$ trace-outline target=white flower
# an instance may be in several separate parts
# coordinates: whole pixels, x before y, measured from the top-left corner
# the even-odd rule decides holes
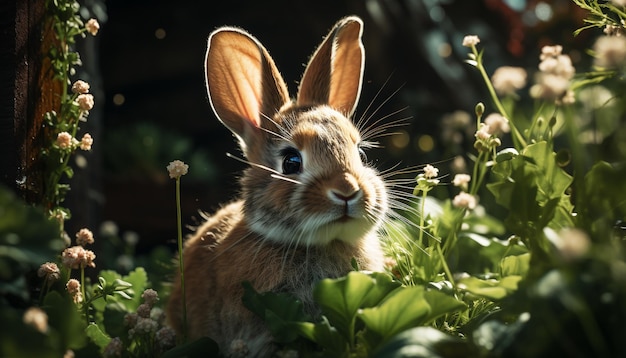
[[[594,65],[601,68],[614,69],[626,66],[626,37],[620,36],[602,36],[598,38],[593,46],[593,50],[595,54]]]
[[[24,323],[31,326],[41,333],[45,333],[48,329],[48,317],[45,311],[37,307],[31,307],[25,311],[22,318]]]
[[[507,119],[498,113],[491,113],[485,118],[484,123],[487,127],[487,132],[491,134],[497,135],[510,132],[510,127]]]
[[[545,60],[546,58],[559,56],[562,52],[562,46],[560,45],[556,45],[552,46],[543,46],[541,51],[540,60]]]
[[[75,279],[71,279],[66,283],[66,288],[68,292],[72,298],[74,302],[75,303],[79,303],[83,301],[83,298],[81,290],[81,286],[79,281]]]
[[[542,74],[544,73],[538,75],[537,79],[537,83],[530,88],[530,93],[531,97],[535,98],[539,98],[551,100],[555,100],[565,95],[569,87],[569,79],[560,76],[549,74]]]
[[[76,234],[76,241],[78,245],[85,246],[88,244],[92,244],[94,243],[94,239],[93,234],[90,229],[85,228],[81,228]]]
[[[92,109],[94,105],[94,99],[93,95],[89,94],[81,94],[75,99],[78,104],[81,110],[86,111],[88,111]]]
[[[90,18],[85,25],[86,30],[93,36],[96,36],[100,28],[100,26],[97,20],[93,18]]]
[[[79,145],[81,149],[86,151],[91,150],[92,145],[93,143],[93,139],[89,133],[85,133],[82,138]]]
[[[463,188],[467,188],[468,183],[471,181],[471,176],[467,174],[456,174],[452,182],[454,186]]]
[[[610,1],[614,4],[613,5],[620,7],[619,6],[623,7],[626,6],[626,0],[612,0]]]
[[[73,141],[73,137],[67,132],[62,132],[57,135],[56,145],[60,148],[63,149],[68,149],[72,147]]]
[[[77,80],[72,86],[72,92],[76,94],[85,94],[89,92],[90,86],[87,82],[81,80]]]
[[[485,141],[492,137],[491,136],[489,126],[484,123],[481,123],[480,127],[475,134],[475,138],[476,138],[483,141]]]
[[[511,95],[526,85],[527,74],[525,70],[520,67],[503,66],[496,69],[493,74],[491,80],[496,92],[501,95]]]
[[[454,206],[458,208],[469,209],[471,210],[475,208],[477,204],[476,198],[472,195],[463,191],[455,196],[452,202],[453,206]]]
[[[423,172],[424,170],[424,176],[426,179],[430,179],[435,178],[438,174],[438,172],[439,170],[433,166],[429,164],[428,164],[424,167]]]
[[[480,41],[479,37],[475,35],[468,35],[464,37],[462,44],[465,47],[471,47],[476,45],[481,42]]]
[[[39,277],[43,277],[50,282],[54,282],[58,280],[60,277],[60,271],[56,263],[49,262],[45,262],[47,263],[42,264],[38,270],[38,275]]]
[[[187,174],[188,170],[188,165],[183,162],[179,160],[175,160],[171,162],[170,162],[167,168],[170,178],[175,179],[177,179],[186,174]]]

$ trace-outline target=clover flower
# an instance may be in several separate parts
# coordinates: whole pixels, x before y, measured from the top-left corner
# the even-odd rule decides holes
[[[485,118],[484,123],[487,127],[488,133],[495,135],[499,135],[503,133],[507,133],[510,132],[510,127],[507,119],[498,113],[491,113]]]
[[[625,36],[626,32],[623,26],[619,26],[608,24],[604,28],[603,32],[608,36]],[[622,23],[624,23],[624,20],[622,20]]]
[[[93,143],[93,139],[92,137],[89,133],[85,133],[82,138],[79,144],[80,149],[86,151],[92,150],[91,149]]]
[[[79,303],[83,301],[83,298],[81,290],[81,285],[79,281],[75,279],[70,279],[67,283],[66,285],[66,289],[72,298],[74,303],[78,304]]]
[[[552,100],[558,103],[564,103],[573,101],[573,94],[568,93],[570,82],[575,73],[575,69],[572,64],[571,59],[568,55],[562,54],[562,46],[557,45],[553,46],[543,46],[540,57],[539,72],[536,77],[536,84],[530,88],[530,97]],[[564,102],[562,98],[569,96]]]
[[[94,105],[94,99],[93,95],[87,93],[85,94],[81,94],[77,96],[76,101],[80,109],[84,111],[88,111],[92,109]]]
[[[25,324],[30,326],[34,328],[38,331],[42,333],[46,333],[48,329],[48,317],[45,311],[37,307],[29,307],[24,313],[22,319]]]
[[[623,67],[626,65],[626,37],[618,36],[600,36],[593,45],[593,50],[595,54],[594,65],[601,68],[611,69],[615,69]]]
[[[73,143],[73,139],[72,135],[67,132],[62,132],[57,135],[56,144],[60,149],[68,149],[72,147]]]
[[[501,95],[511,95],[526,85],[527,73],[522,67],[503,66],[496,69],[491,77],[491,81],[496,92]]]
[[[87,82],[80,80],[76,80],[72,86],[72,92],[76,94],[85,94],[89,92],[90,86]]]
[[[462,46],[463,45],[465,47],[471,47],[476,45],[481,42],[480,41],[479,37],[475,35],[468,35],[463,38]]]
[[[93,251],[84,249],[82,246],[74,246],[65,249],[62,253],[62,262],[64,266],[73,269],[88,267],[95,267],[95,263],[93,261],[95,260],[96,256]]]
[[[425,178],[430,179],[435,178],[438,174],[439,170],[431,165],[429,164],[428,164],[423,168]]]
[[[100,28],[100,25],[96,19],[92,18],[88,20],[85,25],[85,29],[93,36],[96,36]]]
[[[467,174],[456,174],[452,182],[453,186],[459,187],[465,190],[467,190],[468,183],[471,181],[471,176]]]
[[[41,277],[45,278],[47,280],[51,283],[57,281],[60,277],[60,271],[56,263],[48,262],[46,262],[39,267],[38,272],[38,276]]]
[[[186,175],[188,171],[188,165],[183,162],[179,160],[175,160],[171,162],[170,162],[168,166],[166,167],[168,171],[169,175],[171,179],[177,179],[184,175]]]
[[[94,243],[94,239],[93,234],[90,229],[85,228],[81,228],[76,234],[76,243],[81,246],[85,246],[89,244],[93,244]]]
[[[465,192],[461,192],[454,197],[452,203],[454,207],[473,210],[476,207],[477,203],[476,197],[470,194]]]

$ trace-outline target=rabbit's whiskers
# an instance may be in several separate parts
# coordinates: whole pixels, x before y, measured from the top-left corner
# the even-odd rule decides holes
[[[268,171],[272,173],[270,177],[283,180],[297,184],[303,184],[302,182],[286,177],[281,173],[271,168],[264,165],[252,162],[236,156],[232,154],[227,152],[226,155],[228,157],[249,165]]]

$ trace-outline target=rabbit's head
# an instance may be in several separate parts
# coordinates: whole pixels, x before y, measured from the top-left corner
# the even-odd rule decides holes
[[[377,172],[367,164],[363,150],[369,145],[349,118],[354,112],[361,90],[364,62],[364,52],[361,40],[362,22],[358,17],[346,17],[336,24],[311,58],[304,72],[296,99],[291,101],[286,85],[271,57],[258,40],[240,29],[227,27],[216,30],[210,35],[206,59],[206,80],[209,97],[213,110],[222,123],[234,133],[250,166],[243,174],[242,187],[245,220],[251,231],[274,243],[293,245],[324,245],[334,240],[340,240],[349,244],[375,232],[380,226],[387,211],[387,195],[385,185]]]

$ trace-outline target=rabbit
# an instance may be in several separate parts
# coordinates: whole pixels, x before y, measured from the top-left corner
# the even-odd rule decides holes
[[[308,314],[318,315],[312,296],[313,287],[320,279],[341,277],[353,270],[352,259],[361,270],[382,271],[384,261],[379,232],[388,210],[388,192],[380,173],[369,165],[363,151],[369,144],[349,118],[354,113],[361,90],[364,66],[364,49],[361,38],[363,23],[357,16],[348,16],[337,22],[308,61],[295,100],[290,99],[286,84],[269,54],[257,39],[240,28],[223,26],[211,33],[208,39],[205,67],[209,101],[216,116],[236,136],[248,166],[242,173],[240,198],[223,206],[203,223],[186,241],[183,254],[186,293],[187,329],[189,341],[206,335],[218,343],[221,354],[226,356],[240,354],[242,341],[249,356],[270,356],[277,348],[263,322],[242,304],[243,282],[248,281],[257,292],[286,292],[300,299]],[[178,277],[174,279],[167,311],[169,323],[180,335],[183,330],[181,285]]]

